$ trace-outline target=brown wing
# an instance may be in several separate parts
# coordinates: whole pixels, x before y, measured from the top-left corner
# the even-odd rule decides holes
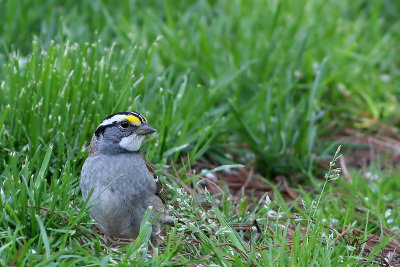
[[[154,171],[153,169],[153,165],[147,161],[145,157],[141,153],[142,158],[145,160],[146,166],[149,172],[152,174],[156,184],[156,190],[155,194],[160,197],[160,198],[165,205],[167,201],[169,199],[171,199],[171,197],[168,192],[165,191],[162,184],[157,175]]]

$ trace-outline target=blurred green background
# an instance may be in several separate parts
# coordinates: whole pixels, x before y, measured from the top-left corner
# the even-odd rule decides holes
[[[333,136],[346,127],[369,129],[379,122],[398,125],[399,117],[397,110],[399,90],[399,19],[400,3],[396,1],[240,1],[93,1],[1,1],[0,16],[0,75],[1,80],[0,105],[2,112],[1,153],[6,162],[10,151],[21,152],[30,157],[39,145],[55,144],[56,158],[60,165],[74,157],[86,146],[94,129],[101,119],[113,112],[131,109],[144,113],[158,130],[158,135],[147,148],[148,157],[154,162],[173,157],[176,161],[178,153],[188,152],[192,161],[205,154],[221,163],[230,162],[225,153],[233,153],[236,161],[245,162],[256,156],[259,170],[266,175],[296,171],[310,172],[314,161],[325,157]]]

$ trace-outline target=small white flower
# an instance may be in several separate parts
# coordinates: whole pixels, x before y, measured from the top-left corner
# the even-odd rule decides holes
[[[214,173],[211,173],[210,171],[206,169],[202,169],[201,172],[202,175],[203,173],[205,177],[211,180],[216,181],[217,181],[217,178]]]
[[[281,218],[284,214],[285,213],[279,212],[278,212],[274,210],[273,211],[272,209],[268,211],[267,214],[268,216],[272,217]]]
[[[400,227],[396,226],[395,226],[391,228],[392,231],[396,231],[400,230]]]
[[[391,78],[391,76],[386,74],[382,74],[381,76],[380,74],[380,78],[382,82],[386,83],[390,82]]]
[[[231,154],[227,153],[225,153],[224,156],[229,159],[233,159],[233,156]]]
[[[385,218],[389,218],[387,217],[391,216],[392,212],[392,211],[393,210],[389,209],[385,211]]]
[[[366,172],[365,174],[365,178],[366,178],[371,181],[374,181],[380,179],[379,175],[376,174],[371,172]]]
[[[331,218],[330,222],[332,223],[330,224],[336,226],[339,222],[339,220],[335,218]]]
[[[297,78],[302,78],[303,76],[303,74],[299,71],[297,69],[294,73],[294,76]]]

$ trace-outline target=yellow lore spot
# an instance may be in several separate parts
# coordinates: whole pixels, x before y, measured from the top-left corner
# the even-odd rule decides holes
[[[140,125],[141,123],[140,119],[138,117],[131,115],[127,116],[124,118],[130,122],[130,123]]]

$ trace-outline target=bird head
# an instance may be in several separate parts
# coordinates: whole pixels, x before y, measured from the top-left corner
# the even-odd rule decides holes
[[[109,116],[102,121],[97,128],[92,139],[92,143],[95,142],[94,145],[98,151],[103,152],[110,153],[123,150],[130,151],[138,151],[140,148],[144,138],[147,135],[156,132],[156,130],[148,124],[145,117],[137,112],[119,112]]]

